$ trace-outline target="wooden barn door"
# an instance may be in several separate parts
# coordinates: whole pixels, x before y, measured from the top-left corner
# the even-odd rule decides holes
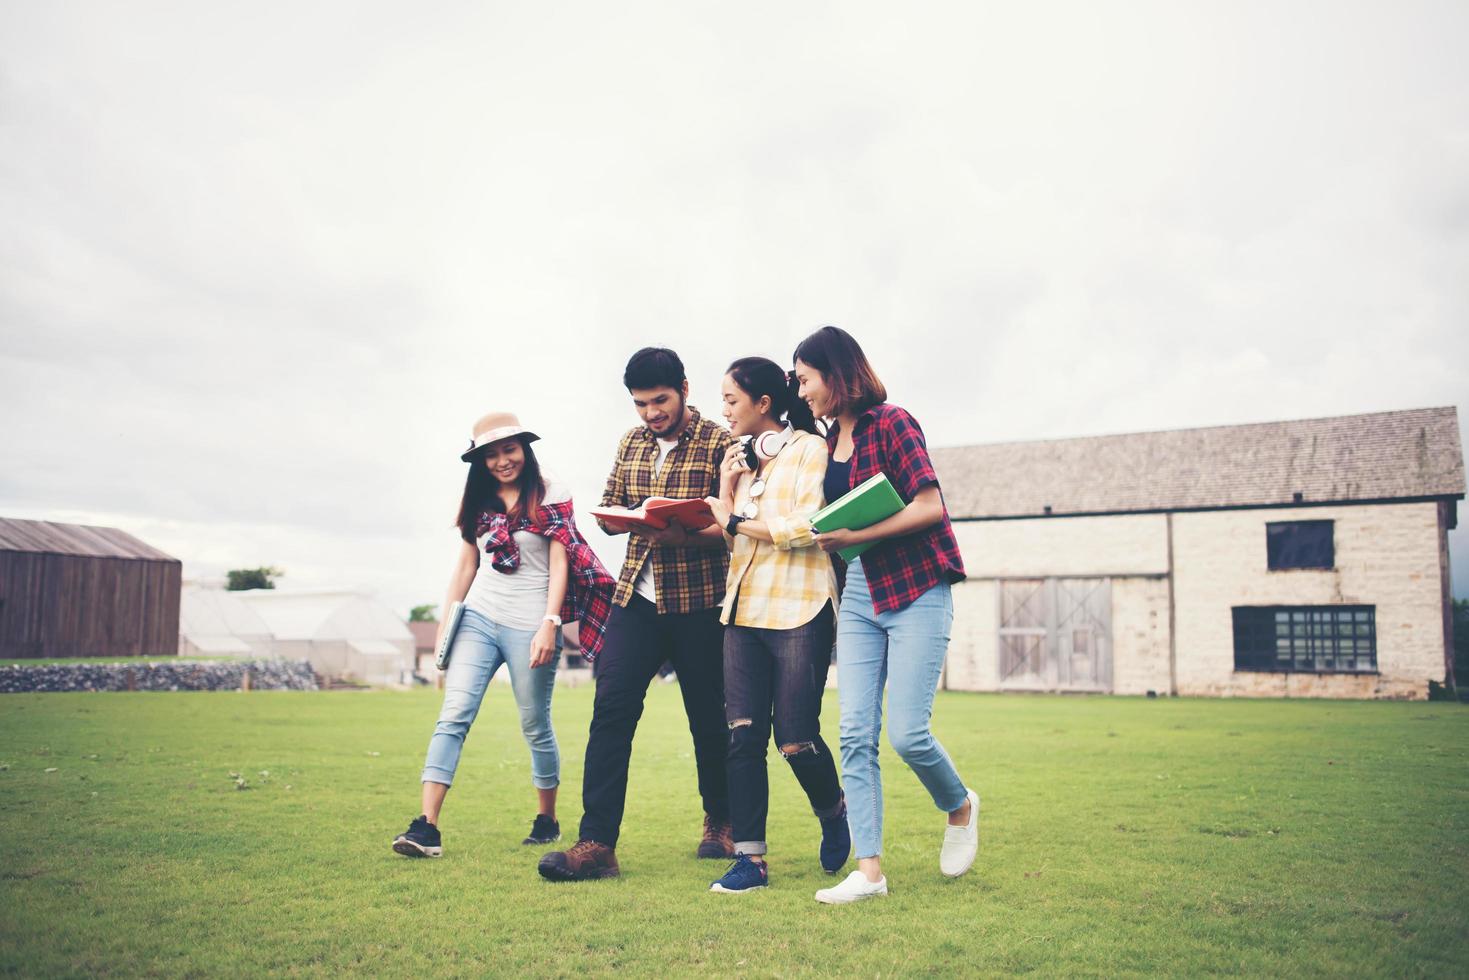
[[[1001,688],[1041,690],[1049,688],[1049,625],[1051,621],[1050,592],[1045,579],[1030,580],[1001,580],[999,592],[999,679]]]
[[[1111,690],[1111,608],[1109,579],[1049,579],[1001,580],[999,592],[999,683],[1003,689],[1107,692]]]

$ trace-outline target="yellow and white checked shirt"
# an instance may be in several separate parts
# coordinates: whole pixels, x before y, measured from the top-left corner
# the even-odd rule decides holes
[[[777,455],[763,465],[765,489],[755,501],[759,511],[754,519],[766,524],[774,543],[760,542],[746,535],[726,536],[732,551],[720,622],[730,625],[730,608],[735,608],[734,625],[770,629],[793,629],[811,621],[827,602],[837,605],[836,577],[830,557],[816,545],[807,519],[825,505],[823,483],[829,455],[825,439],[798,429]],[[743,513],[755,475],[746,472],[736,486],[735,513]]]

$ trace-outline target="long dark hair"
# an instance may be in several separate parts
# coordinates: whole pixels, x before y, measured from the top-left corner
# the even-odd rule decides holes
[[[484,512],[507,513],[499,492],[500,482],[484,464],[482,454],[472,458],[456,523],[464,540],[472,544],[476,543],[479,515]],[[538,461],[527,438],[517,436],[523,450],[525,462],[517,481],[519,496],[515,507],[507,514],[512,522],[519,520],[522,515],[531,515],[533,520],[545,498],[545,487]]]
[[[887,400],[887,392],[858,343],[850,334],[834,326],[824,326],[807,337],[795,349],[793,360],[802,362],[821,373],[833,400],[826,413],[833,418],[848,411],[859,414]]]
[[[792,373],[786,372],[775,362],[763,357],[746,357],[734,361],[727,370],[737,385],[756,402],[764,395],[771,398],[773,418],[789,423],[792,428],[817,434],[815,421],[808,405],[798,396],[799,384]]]

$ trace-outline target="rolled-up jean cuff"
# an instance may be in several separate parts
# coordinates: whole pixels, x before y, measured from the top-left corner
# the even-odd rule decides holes
[[[556,789],[559,785],[559,777],[539,778],[533,776],[532,780],[534,788],[541,790]]]
[[[969,791],[966,786],[964,793],[953,806],[946,806],[935,801],[937,808],[946,813],[951,813],[963,807],[968,800],[968,795]]]
[[[767,845],[765,841],[746,841],[744,842],[736,842],[734,846],[734,853],[737,855],[764,856],[767,852]]]
[[[823,821],[834,818],[842,814],[844,809],[844,798],[839,798],[838,802],[832,806],[824,809],[819,809],[813,808],[813,812],[818,819]]]
[[[453,772],[435,767],[425,767],[422,774],[421,782],[432,782],[441,784],[447,786],[451,786],[453,779]]]

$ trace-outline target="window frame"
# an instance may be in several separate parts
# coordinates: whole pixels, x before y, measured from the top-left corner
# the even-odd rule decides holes
[[[1266,529],[1267,571],[1271,572],[1304,570],[1309,571],[1330,571],[1335,569],[1336,552],[1335,547],[1335,519],[1311,519],[1309,520],[1267,521]],[[1280,548],[1272,539],[1272,528],[1310,527],[1318,527],[1322,525],[1327,526],[1328,547],[1329,551],[1326,565],[1280,564]]]
[[[1344,604],[1340,605],[1276,605],[1231,607],[1235,672],[1243,672],[1324,675],[1380,674],[1376,628],[1376,605]],[[1358,665],[1351,667],[1334,666],[1348,656]],[[1334,664],[1328,667],[1311,666],[1324,661]],[[1282,644],[1289,650],[1284,660],[1281,655]],[[1361,666],[1363,659],[1370,659],[1370,666]]]

